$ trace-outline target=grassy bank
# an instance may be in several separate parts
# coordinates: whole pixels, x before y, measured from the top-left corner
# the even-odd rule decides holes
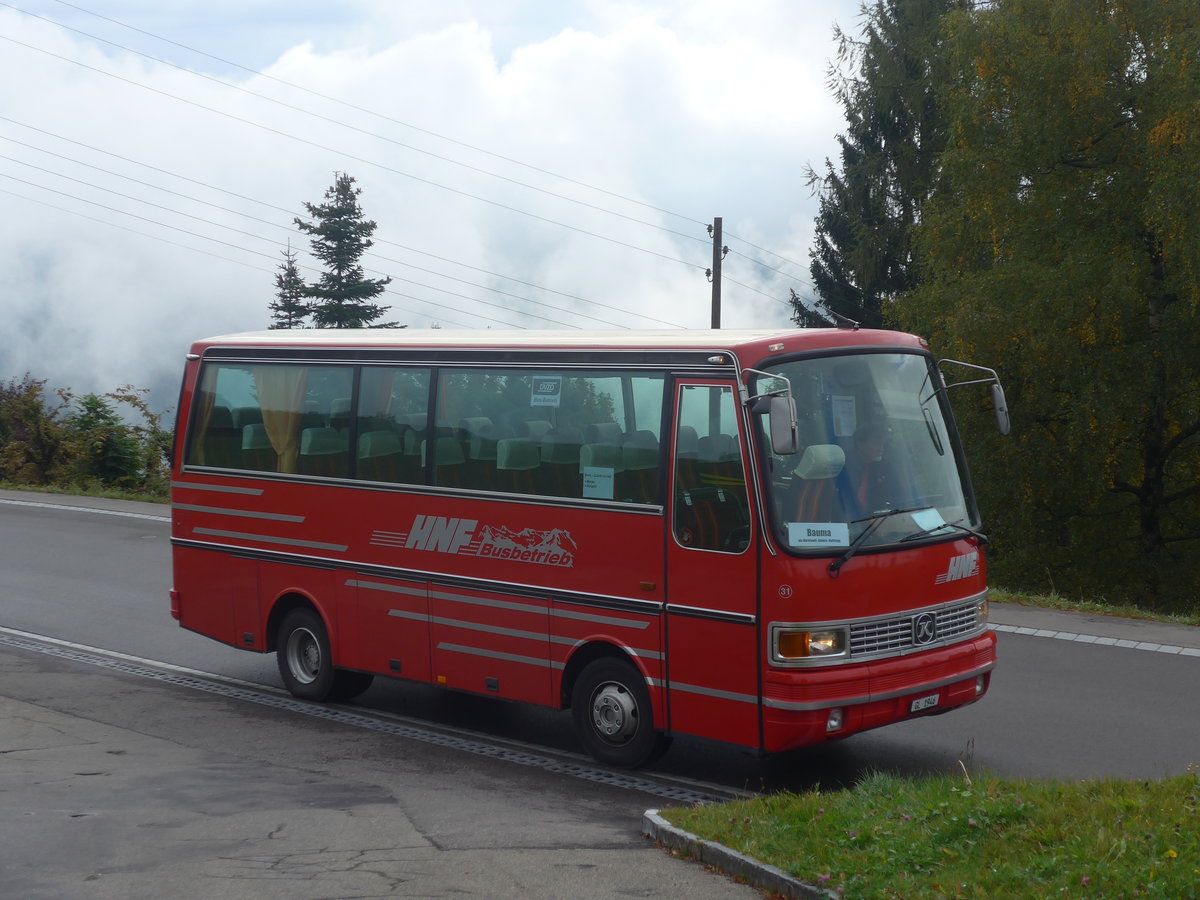
[[[154,493],[127,491],[95,485],[91,486],[38,486],[14,483],[0,480],[0,489],[57,495],[94,497],[107,499],[157,503],[165,504],[169,502],[168,492]]]
[[[1157,612],[1130,604],[1109,603],[1101,597],[1087,600],[1066,598],[1056,594],[1038,594],[1004,589],[992,586],[989,596],[993,602],[1013,603],[1033,607],[1120,617],[1159,621],[1173,624],[1200,625],[1200,600],[1195,601],[1190,611],[1169,614]]]
[[[885,775],[872,776],[852,790],[834,794],[784,794],[719,805],[660,811],[671,824],[771,864],[836,897],[887,900],[1078,898],[1194,898],[1200,888],[1200,772],[1199,768],[1185,776],[1159,781],[1042,782],[961,776],[917,780]]]

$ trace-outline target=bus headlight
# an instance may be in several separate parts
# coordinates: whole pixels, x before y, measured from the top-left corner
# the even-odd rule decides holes
[[[844,654],[846,649],[846,634],[844,630],[838,629],[808,630],[787,628],[778,628],[775,633],[775,656],[777,660],[784,662],[832,657]]]

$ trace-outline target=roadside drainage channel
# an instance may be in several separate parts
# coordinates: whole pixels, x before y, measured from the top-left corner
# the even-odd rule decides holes
[[[623,772],[612,771],[427,729],[385,720],[339,708],[306,703],[286,695],[279,695],[156,667],[127,658],[109,656],[80,647],[42,640],[0,628],[0,644],[221,696],[438,746],[496,759],[619,788],[641,792],[682,804],[721,802],[730,799],[731,795],[675,785]]]

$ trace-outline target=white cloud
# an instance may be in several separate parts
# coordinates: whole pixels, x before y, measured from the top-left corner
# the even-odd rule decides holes
[[[162,4],[108,2],[106,16],[266,71],[258,77],[46,1],[28,8],[116,42],[234,82],[223,85],[4,8],[0,13],[0,79],[23,87],[0,96],[0,183],[6,213],[0,223],[0,379],[29,372],[79,391],[106,391],[124,383],[152,386],[158,407],[172,404],[182,355],[192,338],[266,326],[279,254],[288,240],[303,251],[308,244],[290,223],[305,201],[318,202],[337,170],[356,176],[365,213],[379,223],[375,258],[364,263],[393,276],[393,317],[415,326],[615,327],[656,323],[707,326],[709,287],[703,273],[712,256],[703,225],[720,214],[728,232],[797,262],[768,261],[797,275],[789,281],[751,262],[758,250],[731,239],[724,326],[787,325],[787,288],[803,289],[815,204],[804,181],[805,165],[820,166],[843,123],[824,86],[833,20],[852,25],[858,3],[798,4],[784,0],[661,2],[365,2],[341,6],[335,19],[326,3],[223,2]],[[360,111],[288,88],[279,79],[347,100]],[[491,294],[446,276],[504,290]]]

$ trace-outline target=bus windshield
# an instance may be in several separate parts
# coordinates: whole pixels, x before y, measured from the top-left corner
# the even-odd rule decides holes
[[[940,537],[978,528],[978,518],[959,448],[947,420],[944,398],[931,358],[913,353],[879,352],[791,360],[764,369],[789,380],[796,404],[799,448],[793,456],[771,454],[765,415],[759,417],[759,439],[767,451],[771,516],[777,537],[788,550],[829,555],[860,548]],[[771,378],[760,378],[754,392],[764,393],[782,386]]]

